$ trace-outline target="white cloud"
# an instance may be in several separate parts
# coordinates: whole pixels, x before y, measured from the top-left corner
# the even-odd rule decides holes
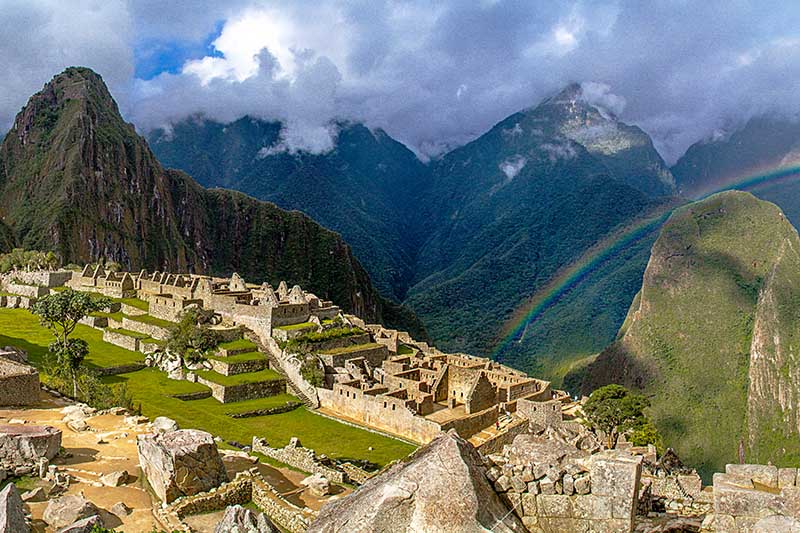
[[[601,110],[607,110],[616,115],[621,115],[624,110],[626,103],[626,99],[611,92],[611,86],[605,83],[591,82],[583,82],[581,85],[581,99],[592,105],[596,106]]]
[[[500,163],[499,167],[509,181],[514,179],[525,166],[527,162],[527,158],[518,154],[507,159]]]

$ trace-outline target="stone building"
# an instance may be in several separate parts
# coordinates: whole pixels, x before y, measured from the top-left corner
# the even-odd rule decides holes
[[[24,353],[10,348],[0,349],[0,406],[13,406],[32,405],[39,402],[40,384],[38,371],[26,363]]]

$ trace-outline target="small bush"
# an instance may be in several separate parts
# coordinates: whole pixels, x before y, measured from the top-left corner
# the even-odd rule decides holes
[[[316,387],[322,386],[324,382],[324,371],[318,363],[316,357],[310,356],[305,358],[301,366],[300,371],[303,378],[312,385]]]

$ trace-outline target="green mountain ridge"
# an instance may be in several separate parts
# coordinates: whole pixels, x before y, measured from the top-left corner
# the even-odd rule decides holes
[[[114,259],[130,269],[168,270],[227,275],[236,270],[247,280],[296,283],[370,320],[407,320],[400,324],[414,330],[421,329],[412,314],[381,297],[341,236],[323,228],[302,213],[285,211],[270,203],[260,202],[239,192],[218,189],[206,190],[181,171],[164,170],[133,126],[124,122],[102,79],[90,69],[73,67],[56,76],[23,107],[0,147],[0,217],[13,234],[14,244],[27,248],[57,251],[66,262],[90,262],[102,258]]]
[[[660,431],[685,461],[707,474],[737,460],[740,441],[750,462],[784,464],[800,459],[798,415],[800,392],[796,385],[800,371],[794,355],[800,347],[800,237],[778,207],[744,192],[728,191],[676,210],[661,230],[652,250],[641,288],[615,341],[585,370],[583,388],[585,393],[607,383],[619,383],[645,391],[652,401],[651,414]]]
[[[674,179],[646,134],[584,100],[580,86],[574,84],[537,106],[511,115],[476,140],[424,166],[411,151],[379,130],[373,132],[360,124],[340,124],[335,149],[325,154],[290,153],[279,150],[281,125],[247,117],[225,125],[194,117],[149,135],[154,151],[164,164],[186,170],[207,186],[230,186],[284,207],[300,209],[344,235],[384,295],[404,302],[415,310],[441,348],[488,355],[494,348],[505,323],[528,298],[596,242],[664,202],[675,192]],[[645,244],[610,261],[589,284],[578,289],[530,328],[525,341],[512,347],[503,360],[526,370],[542,370],[540,359],[575,358],[601,350],[614,336],[641,281],[650,245]],[[568,318],[560,335],[553,335],[553,317]]]

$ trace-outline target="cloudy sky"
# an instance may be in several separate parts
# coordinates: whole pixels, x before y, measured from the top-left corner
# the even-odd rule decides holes
[[[359,0],[196,0],[0,0],[0,131],[5,131],[27,98],[56,73],[70,65],[87,65],[105,77],[125,116],[143,132],[197,112],[226,122],[246,114],[285,121],[285,142],[294,149],[325,150],[331,147],[330,119],[358,120],[385,130],[423,155],[434,155],[477,136],[505,116],[536,103],[570,81],[594,82],[626,121],[638,124],[652,135],[664,157],[672,162],[691,143],[759,113],[777,112],[788,116],[800,111],[800,5],[792,2],[730,0],[676,1],[429,0],[425,1]]]

